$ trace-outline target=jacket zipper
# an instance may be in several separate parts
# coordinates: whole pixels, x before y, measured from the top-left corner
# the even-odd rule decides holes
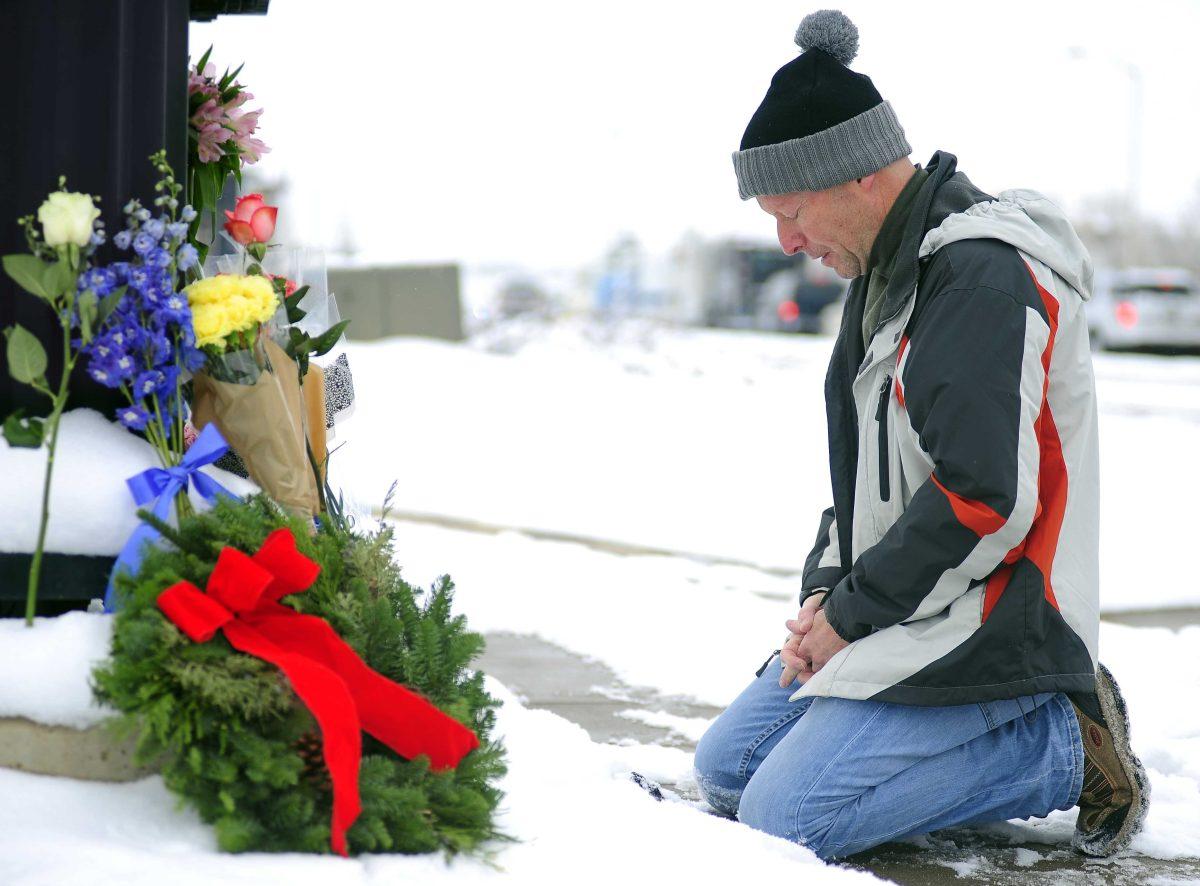
[[[880,389],[880,397],[875,418],[878,424],[879,434],[878,443],[880,494],[881,501],[886,502],[890,500],[890,476],[888,450],[888,437],[887,414],[892,377],[889,373]]]

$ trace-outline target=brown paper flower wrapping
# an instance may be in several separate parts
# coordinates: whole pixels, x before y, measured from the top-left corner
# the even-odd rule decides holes
[[[307,435],[314,460],[320,469],[322,482],[325,478],[325,462],[327,451],[327,438],[324,375],[322,368],[315,363],[310,362],[301,388],[305,406]]]
[[[194,376],[193,423],[199,431],[213,421],[231,447],[242,459],[252,479],[275,501],[295,513],[310,517],[318,513],[319,503],[315,479],[306,450],[305,411],[296,364],[278,345],[265,336],[258,342],[266,359],[258,379],[252,385],[218,381],[202,370]]]

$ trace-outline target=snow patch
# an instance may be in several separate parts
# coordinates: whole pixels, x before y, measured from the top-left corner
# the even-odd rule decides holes
[[[66,554],[116,556],[139,524],[136,507],[125,480],[147,469],[160,466],[151,444],[91,409],[75,409],[62,414],[51,489],[46,550]],[[35,449],[12,447],[0,436],[0,477],[4,477],[0,500],[4,520],[0,522],[0,552],[27,553],[35,550],[41,513],[42,492],[48,448]],[[201,469],[238,496],[257,490],[255,485],[232,474],[210,467]],[[202,500],[193,491],[191,497],[198,507],[203,507]]]
[[[650,711],[639,709],[629,709],[617,713],[618,716],[637,721],[650,725],[664,728],[694,742],[698,742],[712,723],[713,719],[683,717],[663,711]]]
[[[113,617],[96,613],[71,612],[55,618],[36,618],[33,627],[27,627],[23,619],[0,619],[0,717],[22,717],[44,724],[86,729],[117,713],[96,703],[92,694],[90,674],[94,666],[109,655]]]

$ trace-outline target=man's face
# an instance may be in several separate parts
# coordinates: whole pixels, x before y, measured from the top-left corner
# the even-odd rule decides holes
[[[864,273],[872,242],[869,204],[862,192],[862,182],[849,182],[822,191],[803,191],[756,198],[761,208],[776,219],[778,238],[782,249],[788,256],[801,252],[831,268],[842,278],[851,279]]]

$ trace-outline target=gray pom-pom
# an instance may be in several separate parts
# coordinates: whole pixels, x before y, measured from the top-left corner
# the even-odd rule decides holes
[[[803,52],[812,49],[820,49],[833,57],[847,67],[857,54],[859,42],[858,29],[845,14],[838,10],[819,10],[806,16],[799,25],[794,40]]]

